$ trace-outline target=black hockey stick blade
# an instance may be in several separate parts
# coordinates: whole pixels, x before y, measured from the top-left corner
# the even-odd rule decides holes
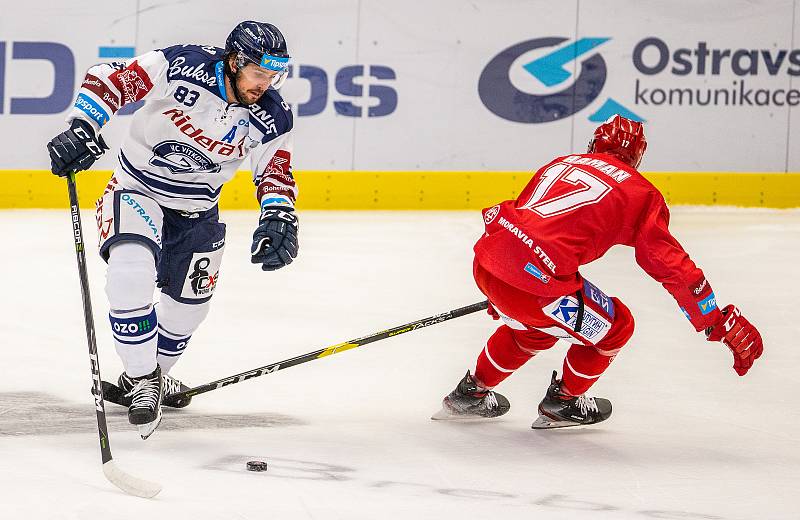
[[[190,397],[271,373],[359,347],[364,345],[437,324],[456,318],[487,309],[489,302],[485,300],[480,302],[395,327],[360,338],[351,340],[275,363],[256,368],[245,372],[221,379],[180,392],[171,394],[167,397],[176,399]]]

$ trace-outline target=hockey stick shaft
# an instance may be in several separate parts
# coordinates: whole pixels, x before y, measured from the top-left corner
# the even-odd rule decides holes
[[[108,437],[104,401],[102,396],[100,370],[91,300],[88,282],[88,273],[86,263],[84,243],[75,178],[75,174],[71,173],[67,178],[75,249],[82,296],[85,324],[93,383],[92,392],[94,396],[102,460],[104,464],[112,460],[112,456]]]
[[[110,445],[102,391],[100,369],[89,286],[82,227],[74,172],[67,177],[74,240],[82,297],[86,332],[93,383],[92,392],[94,397],[101,453],[103,472],[106,478],[113,484],[126,493],[145,498],[151,498],[161,491],[161,486],[156,483],[136,478],[126,473],[117,467],[113,461]]]
[[[201,394],[257,377],[353,349],[368,344],[440,323],[486,309],[489,302],[484,301],[456,309],[440,314],[412,322],[356,339],[351,340],[285,360],[260,367],[177,393],[170,394],[170,398],[179,398]]]

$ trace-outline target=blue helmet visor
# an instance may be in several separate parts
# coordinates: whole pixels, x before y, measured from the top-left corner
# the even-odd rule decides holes
[[[281,57],[275,56],[265,53],[261,59],[260,66],[268,70],[279,72],[286,72],[288,69],[290,57]]]

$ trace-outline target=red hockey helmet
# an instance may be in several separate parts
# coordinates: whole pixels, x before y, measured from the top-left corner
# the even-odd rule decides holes
[[[621,160],[634,168],[638,168],[647,146],[642,123],[628,119],[616,114],[596,129],[588,148],[588,153],[606,153],[617,156]]]

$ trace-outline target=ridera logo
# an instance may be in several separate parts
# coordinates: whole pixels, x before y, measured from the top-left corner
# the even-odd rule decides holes
[[[480,77],[478,87],[479,96],[486,107],[497,116],[512,121],[522,123],[545,123],[564,119],[586,108],[599,97],[606,82],[607,70],[605,59],[594,49],[608,42],[611,38],[582,38],[571,42],[564,37],[544,37],[525,41],[514,45],[502,51],[487,64]],[[609,97],[598,110],[589,116],[590,121],[601,122],[616,113],[635,120],[643,119]],[[544,54],[540,49],[548,49]]]

